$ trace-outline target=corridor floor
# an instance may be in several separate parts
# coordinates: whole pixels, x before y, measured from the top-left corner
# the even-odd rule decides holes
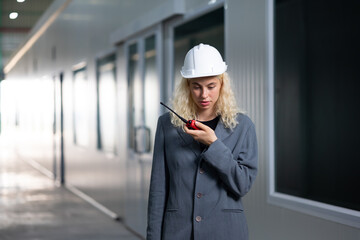
[[[140,239],[129,231],[119,222],[115,221],[63,187],[57,187],[52,180],[47,177],[31,166],[25,161],[18,158],[16,152],[10,142],[2,136],[0,136],[0,239],[5,240],[110,240],[120,239],[129,240],[136,240]]]

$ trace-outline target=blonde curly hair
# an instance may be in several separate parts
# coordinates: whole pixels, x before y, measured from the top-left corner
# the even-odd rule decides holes
[[[235,127],[238,123],[236,119],[237,114],[241,112],[238,108],[234,94],[231,88],[230,79],[226,72],[222,74],[217,76],[219,78],[221,85],[220,94],[215,106],[215,112],[217,116],[220,116],[220,119],[226,127],[231,129]],[[188,79],[183,78],[177,86],[174,95],[174,99],[172,100],[172,104],[174,111],[187,120],[192,119],[196,119],[196,105],[191,96],[190,90],[189,83]],[[184,124],[175,114],[171,113],[171,121],[174,126],[183,128]]]

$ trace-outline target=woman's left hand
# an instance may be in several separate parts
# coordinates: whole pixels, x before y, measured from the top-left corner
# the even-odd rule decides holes
[[[206,125],[200,122],[196,121],[196,126],[200,129],[198,130],[194,130],[187,128],[189,127],[184,126],[185,132],[193,137],[195,140],[200,142],[208,146],[217,140],[217,137],[212,129]]]

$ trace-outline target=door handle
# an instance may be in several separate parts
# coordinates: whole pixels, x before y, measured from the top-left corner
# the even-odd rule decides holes
[[[139,126],[135,128],[135,152],[138,153],[142,154],[143,153],[149,153],[151,150],[151,131],[149,127],[145,126]]]

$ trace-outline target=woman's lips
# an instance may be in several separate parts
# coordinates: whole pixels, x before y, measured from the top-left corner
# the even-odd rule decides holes
[[[210,101],[202,101],[199,103],[203,106],[208,106],[210,103]]]

